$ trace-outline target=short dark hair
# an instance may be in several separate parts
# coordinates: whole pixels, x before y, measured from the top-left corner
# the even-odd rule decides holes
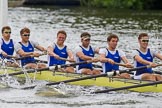
[[[25,26],[22,30],[21,28],[20,35],[21,35],[25,32],[30,33],[30,29],[26,27]]]
[[[12,29],[8,26],[4,26],[3,28],[2,26],[2,31],[1,32],[3,33],[5,29],[10,30]]]
[[[140,33],[138,37],[138,41],[139,40],[143,37],[148,37],[148,34],[146,33]]]
[[[83,32],[80,37],[83,38],[81,37],[87,36],[91,37],[91,35],[87,32]]]
[[[65,31],[63,30],[61,30],[57,32],[57,37],[59,33],[60,35],[60,33],[65,35],[67,38],[67,35]]]
[[[119,42],[119,39],[117,35],[115,34],[110,34],[107,38],[108,43],[110,41],[111,41],[112,38],[117,38]]]

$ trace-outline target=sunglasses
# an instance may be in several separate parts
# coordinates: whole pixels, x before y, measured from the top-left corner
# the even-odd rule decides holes
[[[6,34],[11,34],[11,32],[3,32]]]
[[[30,34],[24,34],[21,36],[26,36],[24,37],[29,36],[30,36]]]
[[[147,42],[148,44],[149,40],[140,40],[143,42]]]

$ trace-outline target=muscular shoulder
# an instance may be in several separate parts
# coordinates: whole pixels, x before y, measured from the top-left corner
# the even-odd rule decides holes
[[[99,54],[106,54],[107,53],[107,49],[105,48],[100,48],[99,50]]]
[[[19,42],[17,42],[15,43],[15,47],[14,47],[16,52],[21,49],[22,49],[22,47]]]
[[[82,48],[79,46],[78,45],[75,49],[76,54],[78,52],[82,52]]]
[[[31,45],[34,47],[38,46],[39,44],[40,43],[30,40]]]

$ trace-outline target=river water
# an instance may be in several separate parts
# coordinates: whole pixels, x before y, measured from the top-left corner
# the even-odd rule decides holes
[[[37,41],[45,47],[50,43],[56,40],[56,35],[58,30],[65,30],[68,36],[66,42],[66,44],[75,52],[75,47],[80,44],[80,34],[85,31],[87,31],[92,34],[91,44],[95,46],[102,47],[107,47],[106,39],[109,33],[114,33],[118,35],[120,39],[118,47],[125,51],[130,61],[132,62],[131,53],[133,49],[137,48],[138,45],[137,40],[138,34],[142,32],[147,32],[150,36],[150,47],[155,48],[161,50],[162,21],[162,12],[158,11],[142,11],[138,12],[126,11],[118,11],[102,9],[91,9],[75,7],[34,7],[21,7],[9,8],[9,20],[8,24],[12,27],[12,38],[18,41],[20,37],[19,33],[21,28],[25,27],[29,27],[31,30],[31,35],[30,39]],[[69,86],[61,85],[64,89],[72,91],[71,93],[64,95],[56,93],[53,88],[47,88],[39,89],[39,88],[27,90],[12,88],[1,87],[0,92],[0,100],[1,108],[30,108],[34,107],[43,108],[54,108],[52,107],[66,108],[70,107],[75,108],[81,107],[82,108],[99,108],[97,107],[105,108],[110,107],[117,108],[115,107],[124,108],[136,108],[146,107],[153,108],[160,108],[162,104],[162,93],[142,93],[123,91],[119,92],[115,92],[100,94],[89,94],[89,91],[94,90],[99,88],[97,87],[89,87]],[[46,60],[46,55],[40,58]]]

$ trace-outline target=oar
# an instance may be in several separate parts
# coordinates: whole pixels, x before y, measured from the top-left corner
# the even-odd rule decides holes
[[[115,64],[120,66],[127,67],[127,65],[125,64],[115,62]],[[93,67],[99,68],[102,68],[102,66],[97,64],[93,64],[92,63]],[[131,68],[133,68],[132,66]]]
[[[20,60],[25,59],[30,57],[34,57],[32,56],[26,56],[20,57],[10,56],[16,60]],[[40,53],[39,56],[47,55],[46,54],[46,53]]]
[[[64,61],[75,62],[74,60],[70,60],[65,58],[60,57],[59,59]]]
[[[115,64],[120,66],[127,67],[127,64],[124,64],[115,62]],[[133,68],[133,66],[129,66],[129,68]]]
[[[35,59],[36,62],[47,63],[49,63],[47,61],[43,60]]]
[[[12,55],[8,55],[5,57],[12,58],[17,58],[17,57]]]
[[[45,68],[37,69],[31,69],[27,70],[27,73],[32,73],[36,71],[41,71],[50,70],[54,71],[52,70],[58,70],[58,68],[62,68],[67,67],[74,66],[82,64],[86,64],[91,62],[93,61],[85,61],[81,62],[70,64],[56,65]],[[10,76],[18,75],[23,74],[25,73],[22,71],[19,72],[18,72],[7,74]],[[5,75],[0,75],[0,77],[3,77],[7,75]]]
[[[73,79],[56,82],[49,83],[45,84],[48,86],[55,85],[59,84],[63,82],[63,83],[67,83],[79,81],[89,79],[101,77],[112,76],[114,76],[118,74],[125,73],[129,73],[131,71],[139,70],[143,69],[150,68],[150,66],[144,66],[140,67],[134,68],[122,70],[114,71],[103,74],[95,75],[84,77]],[[28,87],[23,88],[25,89],[30,89],[36,87],[36,85]]]
[[[116,91],[129,89],[141,87],[154,85],[161,84],[162,84],[162,81],[155,81],[157,82],[152,82],[148,83],[135,85],[122,87],[118,88],[109,89],[103,90],[93,92],[91,92],[96,94],[99,93],[105,93],[113,91]]]
[[[76,62],[74,60],[70,60],[65,58],[60,58],[60,60],[62,60],[72,62]],[[44,60],[40,60],[36,59],[37,62],[48,63],[48,62]]]
[[[162,72],[158,71],[155,71],[154,69],[153,73],[162,75]]]

